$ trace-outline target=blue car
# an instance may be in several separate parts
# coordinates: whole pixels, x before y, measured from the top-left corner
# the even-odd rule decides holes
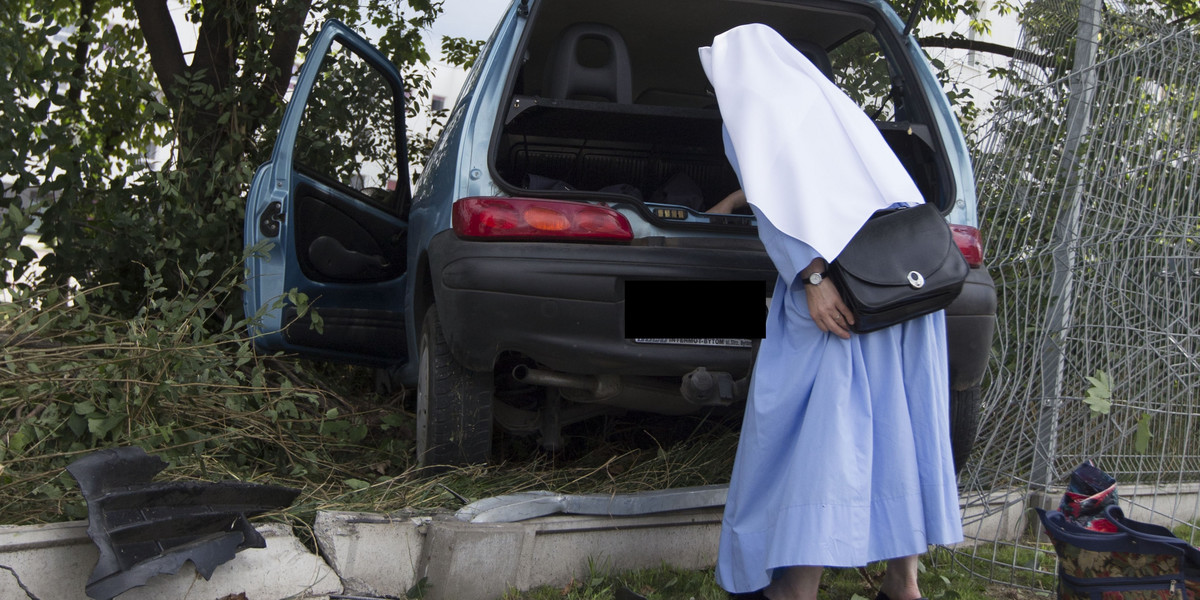
[[[488,460],[494,428],[539,435],[545,448],[559,447],[563,425],[614,412],[681,414],[742,401],[757,345],[753,323],[762,322],[776,272],[756,234],[755,218],[747,211],[709,212],[740,186],[723,150],[720,115],[696,53],[717,34],[750,21],[768,24],[793,43],[869,113],[928,201],[944,213],[972,270],[962,294],[948,310],[954,448],[960,465],[974,442],[982,376],[990,349],[995,309],[994,285],[983,263],[971,167],[962,134],[927,60],[896,14],[882,0],[514,0],[481,53],[414,188],[408,184],[404,82],[394,64],[336,20],[326,24],[312,45],[285,113],[271,160],[257,171],[247,198],[245,240],[257,252],[247,265],[246,312],[265,315],[252,334],[260,348],[378,367],[417,391],[417,458],[421,465],[463,464]]]

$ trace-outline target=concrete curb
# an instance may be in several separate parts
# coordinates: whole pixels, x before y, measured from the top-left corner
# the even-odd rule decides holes
[[[468,523],[448,514],[318,512],[313,529],[320,555],[308,551],[284,524],[269,524],[258,528],[267,540],[266,549],[247,549],[217,568],[209,582],[202,579],[188,563],[176,574],[155,577],[145,586],[127,591],[118,600],[178,599],[183,600],[220,600],[243,592],[251,600],[269,600],[352,597],[401,598],[418,583],[423,581],[426,600],[493,600],[511,589],[526,590],[543,585],[560,586],[589,575],[671,565],[686,569],[710,569],[715,562],[723,506],[706,507],[636,516],[550,515],[516,522]],[[83,589],[99,555],[82,521],[34,526],[0,526],[0,600],[88,600]],[[1032,496],[1025,490],[1011,490],[963,503],[967,545],[1015,538],[1029,525],[1026,509],[1059,495]],[[1191,521],[1200,513],[1200,485],[1168,489],[1136,487],[1118,490],[1132,518],[1156,522],[1169,517]]]
[[[132,589],[120,595],[120,600],[214,600],[241,593],[255,600],[281,600],[285,598],[323,598],[342,592],[342,585],[336,574],[324,561],[307,550],[285,524],[269,524],[257,528],[267,540],[267,548],[246,550],[237,554],[236,558],[217,567],[210,580],[206,581],[188,563],[175,574],[155,577],[145,586]],[[86,520],[35,526],[0,526],[0,567],[0,599],[90,600],[83,591],[100,552],[87,534]]]
[[[319,512],[313,529],[322,558],[308,551],[284,524],[269,524],[258,528],[267,540],[267,548],[243,550],[232,560],[219,566],[207,582],[188,563],[177,574],[154,577],[147,585],[124,592],[118,600],[178,599],[183,600],[218,600],[240,593],[253,600],[315,599],[341,595],[400,598],[418,582],[425,581],[427,600],[491,600],[511,589],[525,590],[542,585],[562,585],[595,571],[614,572],[669,564],[693,570],[714,565],[721,515],[720,507],[635,517],[549,516],[516,523],[466,523],[446,514],[430,516],[344,512]],[[85,521],[44,525],[0,527],[0,599],[89,600],[83,591],[99,553],[87,534]]]
[[[367,596],[402,596],[418,582],[416,575],[424,546],[426,524],[432,519],[411,514],[385,514],[354,512],[322,512],[317,513],[314,532],[320,551],[341,579],[346,593]]]
[[[216,569],[211,581],[203,581],[189,564],[173,575],[155,577],[148,585],[123,593],[118,600],[165,598],[192,600],[220,600],[231,594],[244,593],[253,600],[276,600],[338,597],[399,598],[421,582],[426,600],[493,600],[511,589],[526,590],[543,585],[560,586],[591,575],[670,565],[686,569],[706,569],[715,565],[723,506],[632,516],[553,515],[506,523],[468,523],[449,514],[421,515],[409,512],[389,514],[319,511],[313,529],[320,556],[308,552],[284,524],[272,524],[258,528],[267,539],[267,549],[247,549]],[[86,532],[86,521],[35,526],[0,528],[0,566],[11,567],[12,573],[0,568],[0,599],[88,600],[82,590],[99,554]],[[1013,530],[1013,515],[1007,513],[1004,525],[997,523],[992,528]]]
[[[494,599],[509,589],[527,590],[542,585],[560,586],[596,571],[605,573],[660,566],[666,563],[685,569],[702,569],[714,565],[723,509],[713,508],[636,517],[550,516],[514,523],[466,523],[445,515],[419,522],[413,519],[390,519],[351,513],[324,513],[324,526],[317,530],[318,541],[344,582],[347,593],[400,596],[415,583],[425,580],[427,600]],[[329,536],[325,532],[352,529],[357,537]],[[366,544],[374,545],[374,552],[361,551]]]

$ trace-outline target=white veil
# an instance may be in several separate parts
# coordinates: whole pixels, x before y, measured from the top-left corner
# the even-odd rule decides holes
[[[748,199],[782,232],[806,243],[828,260],[833,260],[873,212],[897,203],[922,204],[921,194],[870,118],[811,62],[774,30],[763,24],[747,24],[717,35],[711,46],[699,49],[702,65],[716,93],[726,132],[726,151],[739,176]]]

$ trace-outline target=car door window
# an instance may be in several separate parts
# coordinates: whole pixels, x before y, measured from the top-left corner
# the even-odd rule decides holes
[[[349,48],[335,42],[322,65],[308,99],[294,148],[295,168],[326,184],[353,191],[368,201],[387,209],[396,209],[399,177],[397,117],[395,108],[402,105],[386,79],[360,56]]]

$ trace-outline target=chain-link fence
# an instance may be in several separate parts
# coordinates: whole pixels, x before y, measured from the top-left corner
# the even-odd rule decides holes
[[[993,108],[974,132],[982,232],[999,299],[997,336],[985,386],[979,436],[974,454],[961,476],[967,544],[953,550],[956,561],[978,575],[996,581],[1034,587],[1052,585],[1056,559],[1030,510],[1034,506],[1056,506],[1071,470],[1089,458],[1118,480],[1121,500],[1131,517],[1167,524],[1195,545],[1200,539],[1200,217],[1200,30],[1100,0],[1032,0],[1019,7],[1021,59],[1008,64]]]

